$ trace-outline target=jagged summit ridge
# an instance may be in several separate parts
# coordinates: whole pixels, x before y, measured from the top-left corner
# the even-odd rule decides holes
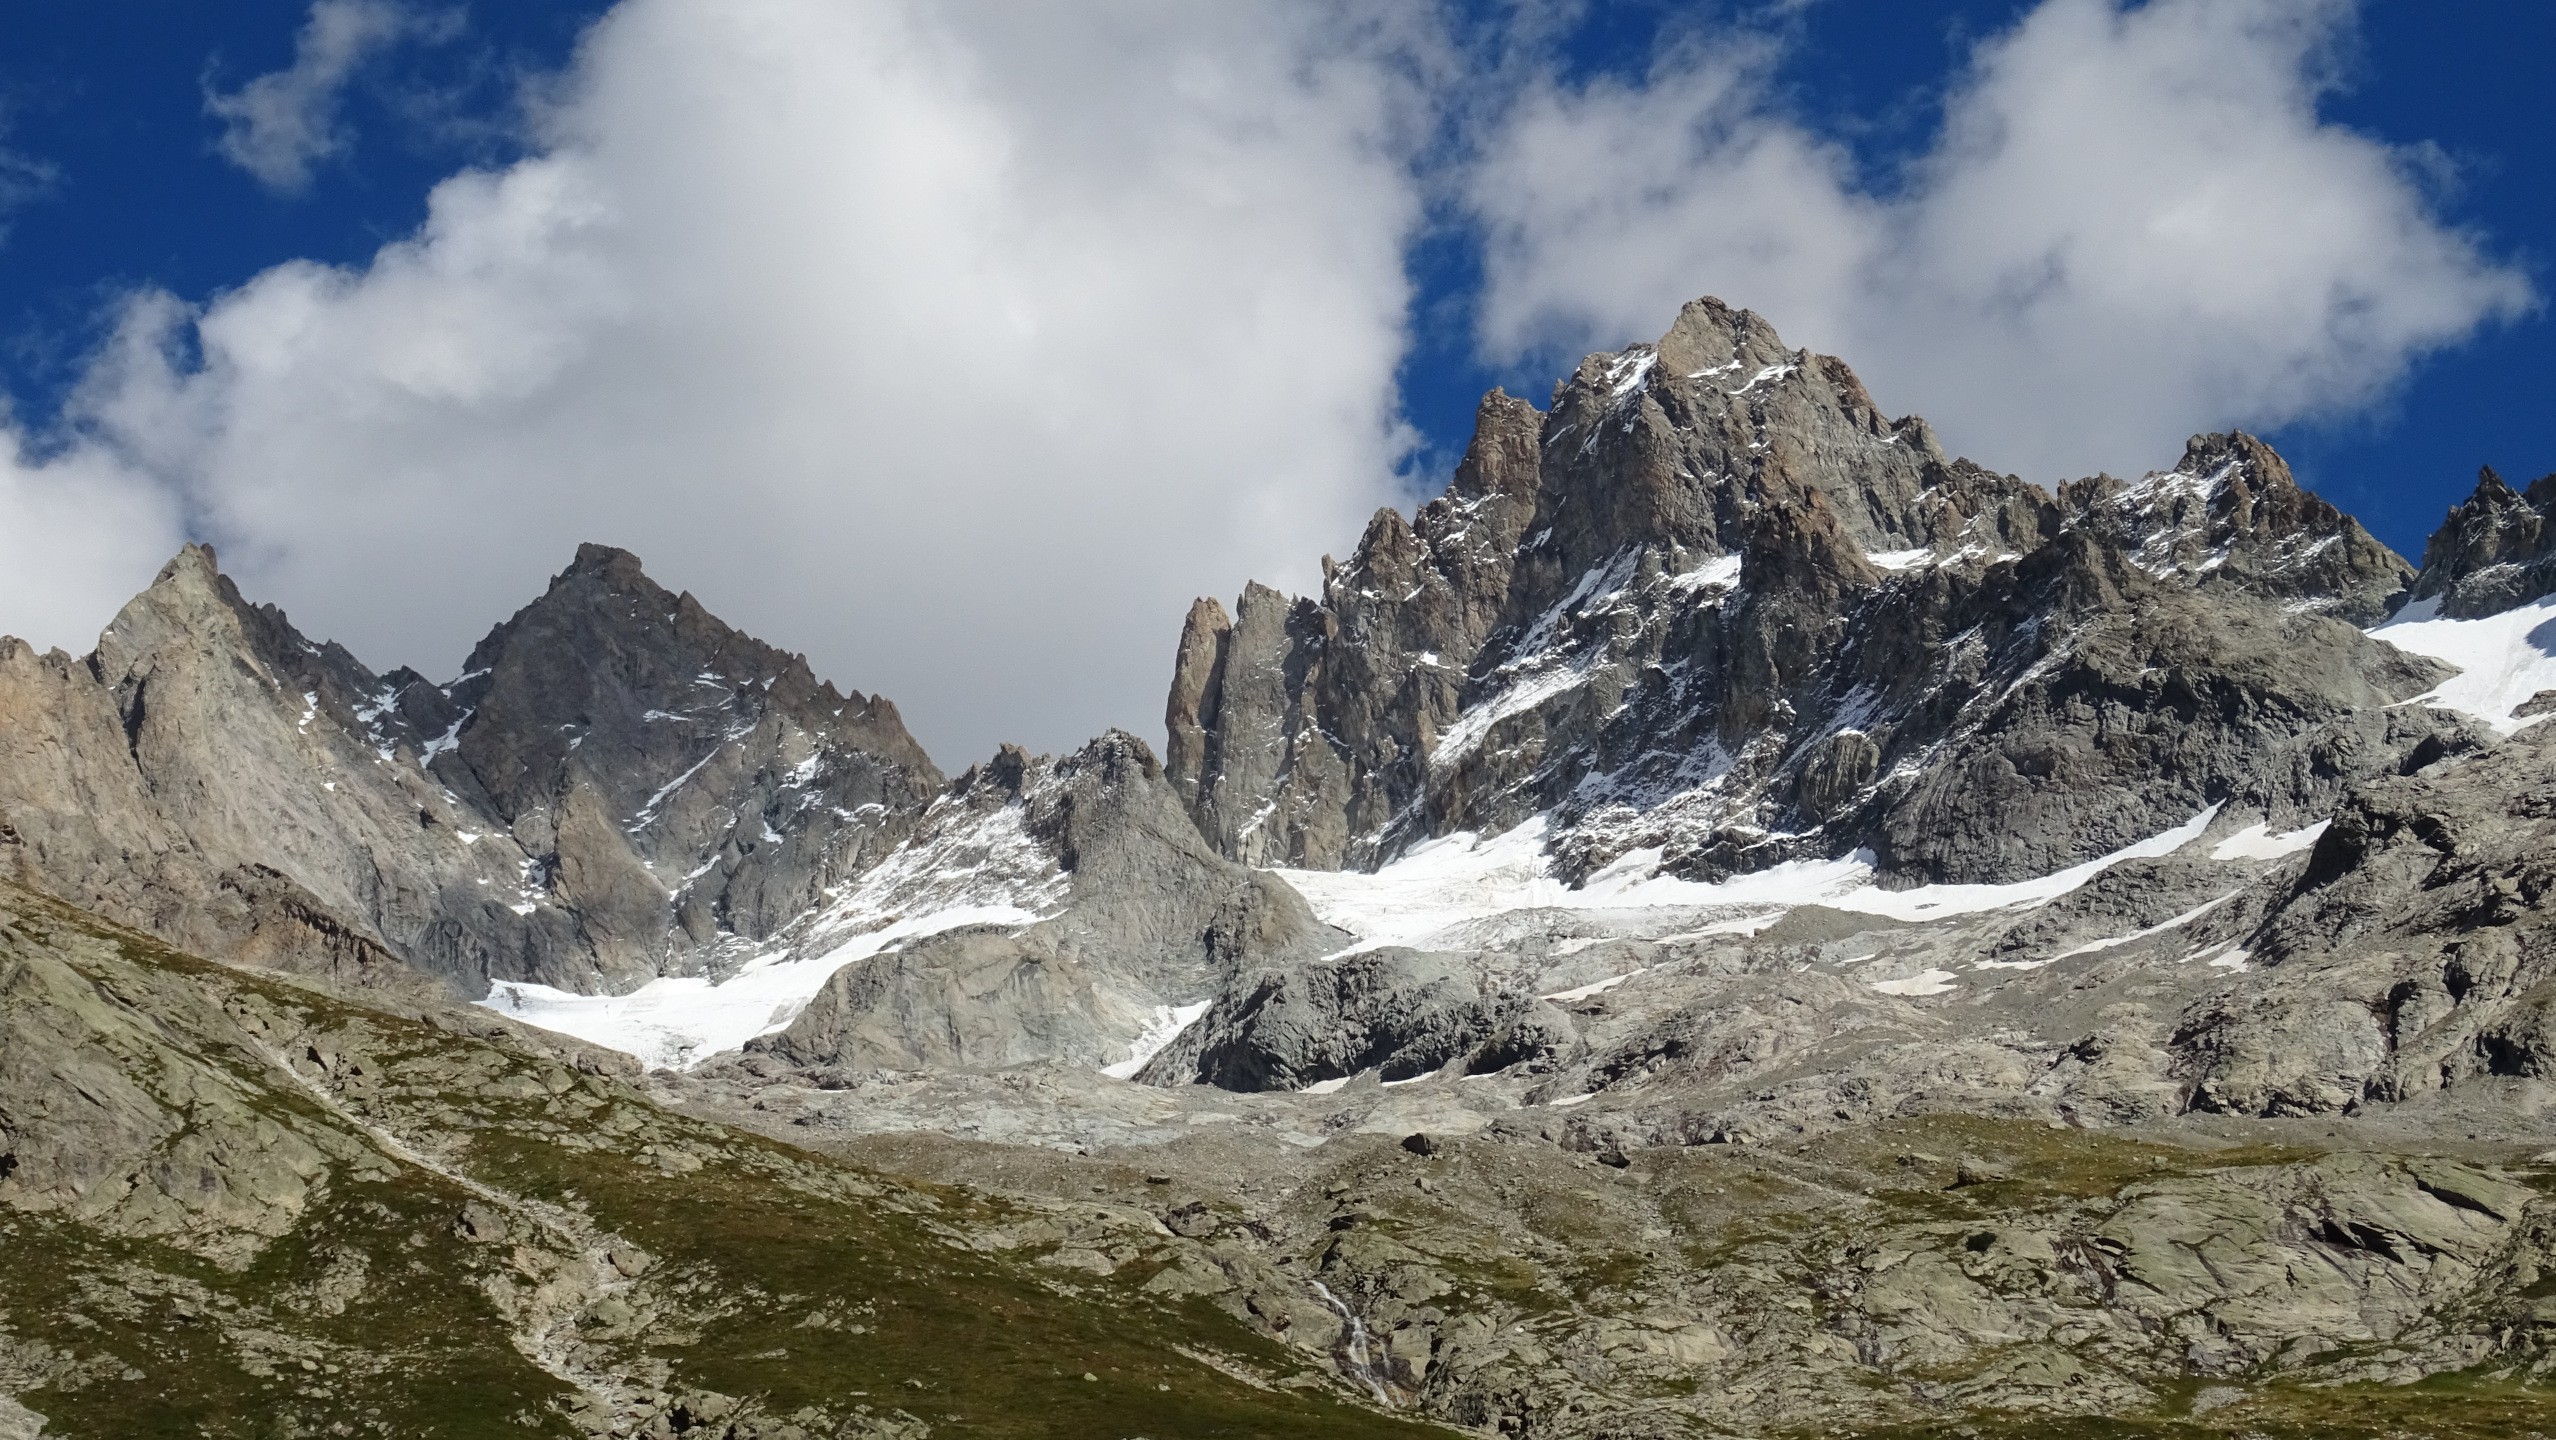
[[[652,582],[628,552],[587,545],[535,603],[492,630],[456,683],[439,687],[406,670],[376,675],[341,647],[307,640],[277,608],[245,602],[209,547],[189,544],[115,619],[85,661],[11,644],[0,656],[0,744],[16,761],[0,779],[8,852],[17,878],[211,954],[383,971],[407,967],[476,995],[497,977],[592,991],[725,963],[809,910],[824,887],[888,854],[943,781],[888,703],[815,681],[803,659],[762,645]]]
[[[2549,523],[2556,510],[2556,473],[2543,477],[2516,493],[2491,466],[2485,466],[2469,499],[2451,510],[2426,547],[2423,566],[2411,589],[2413,600],[2435,602],[2435,613],[2468,620],[2504,611],[2556,593],[2556,526]]]
[[[2412,568],[2297,482],[2271,449],[2249,435],[2195,436],[2177,467],[2128,483],[2100,476],[2051,492],[1945,454],[1922,419],[1888,419],[1844,362],[1787,347],[1762,318],[1709,299],[1689,304],[1659,342],[1585,359],[1542,412],[1495,391],[1455,482],[1408,524],[1384,512],[1312,600],[1249,587],[1230,622],[1215,604],[1194,607],[1179,648],[1167,714],[1173,782],[1218,848],[1250,863],[1366,867],[1432,835],[1504,830],[1545,812],[1567,874],[1651,848],[1679,873],[1715,874],[1867,848],[1908,878],[2002,880],[2066,866],[2237,794],[2284,816],[2328,802],[2332,780],[2298,751],[2398,747],[2366,712],[2421,691],[2439,672],[2360,636],[2406,591]],[[2021,822],[1988,828],[1944,808],[1951,793]]]
[[[2413,568],[2331,504],[2300,488],[2283,458],[2251,434],[2194,435],[2176,467],[2125,483],[2103,475],[2062,487],[2059,503],[2079,523],[2104,528],[2135,564],[2155,575],[2204,588],[2227,587],[2367,627],[2377,624],[2402,603],[2414,578]]]

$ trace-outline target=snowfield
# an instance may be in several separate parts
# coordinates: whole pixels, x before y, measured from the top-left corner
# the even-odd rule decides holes
[[[2461,673],[2411,702],[2458,710],[2484,720],[2506,736],[2544,717],[2517,718],[2513,712],[2542,690],[2556,689],[2556,596],[2479,619],[2440,618],[2437,599],[2419,600],[2368,633],[2409,652],[2456,665]]]
[[[700,977],[661,977],[623,995],[582,995],[528,982],[499,981],[479,1005],[535,1026],[634,1055],[651,1068],[688,1069],[715,1055],[739,1049],[751,1038],[785,1029],[842,966],[865,960],[902,941],[967,925],[1023,925],[1041,916],[1013,905],[961,907],[896,922],[851,940],[815,958],[793,960],[784,955],[751,961],[723,983]]]
[[[660,977],[622,995],[582,995],[528,982],[498,981],[478,1004],[527,1023],[636,1056],[652,1068],[687,1069],[789,1025],[837,971],[909,940],[966,925],[1027,925],[1057,912],[1070,888],[1056,856],[1027,835],[1020,801],[980,812],[946,798],[935,803],[914,835],[874,868],[829,894],[828,902],[792,923],[724,981],[700,977]]]
[[[1874,884],[1871,856],[1788,864],[1710,884],[1661,874],[1658,850],[1631,851],[1574,888],[1556,876],[1544,851],[1548,822],[1540,816],[1496,837],[1461,833],[1425,843],[1375,873],[1275,870],[1325,921],[1358,937],[1331,960],[1385,946],[1437,949],[1479,949],[1484,923],[1530,911],[1572,911],[1605,933],[1677,939],[1758,932],[1798,907],[1812,905],[1910,922],[2037,906],[2071,892],[2122,861],[2168,855],[2201,839],[2220,815],[2215,804],[2171,829],[2054,874],[2010,884],[1947,884],[1888,891]],[[969,925],[1024,926],[1056,913],[1067,893],[1061,872],[1019,830],[1019,815],[1008,809],[914,841],[774,947],[725,979],[664,976],[623,995],[581,995],[530,982],[498,981],[480,1005],[532,1025],[632,1054],[653,1068],[687,1069],[790,1025],[837,971],[915,938]],[[1202,1002],[1157,1006],[1104,1074],[1129,1079],[1210,1008]],[[2324,825],[2280,833],[2258,824],[2226,834],[2208,852],[2220,862],[2274,860],[2309,847]],[[1930,972],[1869,982],[1880,993],[1922,998],[1954,989],[1955,976]],[[1556,1000],[1585,999],[1631,978],[1620,974],[1559,991]],[[2105,949],[2178,927],[2201,911],[2140,933],[2083,946],[2073,954]],[[2044,960],[1986,968],[2036,968]]]
[[[1421,845],[1373,874],[1282,869],[1275,872],[1303,895],[1321,919],[1360,938],[1340,956],[1389,945],[1426,949],[1452,945],[1451,932],[1495,915],[1522,910],[1638,911],[1710,909],[1732,912],[1708,929],[1745,932],[1770,924],[1790,909],[1810,904],[1911,922],[2041,904],[2074,890],[2119,862],[2167,855],[2200,838],[2219,814],[2215,804],[2168,831],[2048,876],[2004,885],[1935,885],[1892,891],[1872,885],[1873,865],[1865,852],[1844,860],[1790,863],[1719,882],[1700,882],[1659,875],[1660,851],[1631,851],[1575,889],[1553,875],[1543,849],[1547,821],[1540,816],[1494,838],[1460,833]]]

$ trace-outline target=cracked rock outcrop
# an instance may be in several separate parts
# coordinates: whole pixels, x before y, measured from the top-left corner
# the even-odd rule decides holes
[[[276,608],[245,602],[207,547],[190,545],[114,620],[85,659],[0,641],[0,854],[13,877],[200,951],[397,986],[429,980],[476,996],[494,979],[535,980],[573,990],[617,989],[661,973],[710,969],[808,909],[824,886],[888,853],[942,783],[887,702],[816,682],[802,660],[749,639],[649,580],[628,553],[588,545],[543,597],[489,634],[457,683],[439,687],[404,669],[377,675],[337,645],[310,642]]]
[[[1552,817],[1548,845],[1568,875],[1587,875],[1631,851],[1659,851],[1669,872],[1713,877],[1869,849],[1893,880],[1991,882],[2050,872],[2167,827],[2214,800],[2241,799],[2282,819],[2322,813],[2349,780],[2383,772],[2432,734],[2430,720],[2382,714],[2446,672],[2363,635],[2407,588],[2412,568],[2296,481],[2273,451],[2248,435],[2195,436],[2176,468],[2128,483],[2101,476],[2050,492],[1944,454],[1922,420],[1887,420],[1842,361],[1786,348],[1763,319],[1708,300],[1689,305],[1658,343],[1591,358],[1557,388],[1548,413],[1495,392],[1451,486],[1409,522],[1384,512],[1314,600],[1247,588],[1233,616],[1202,600],[1180,639],[1168,709],[1171,779],[1211,843],[1246,863],[1367,869],[1428,838]]]
[[[2556,527],[2550,524],[2551,510],[2556,510],[2556,475],[2545,476],[2517,493],[2490,466],[2483,468],[2471,498],[2451,510],[2426,547],[2422,570],[2412,586],[2411,599],[2435,602],[2439,614],[2468,619],[2489,615],[2556,593]]]
[[[959,778],[942,804],[956,814],[1003,816],[1054,862],[1066,889],[1057,913],[1032,925],[970,925],[906,942],[836,974],[788,1028],[749,1047],[799,1065],[843,1067],[999,1066],[1042,1060],[1098,1067],[1128,1060],[1125,1037],[1141,1034],[1156,1013],[1207,1000],[1254,967],[1310,958],[1347,942],[1319,920],[1283,881],[1224,860],[1208,848],[1180,806],[1152,750],[1132,736],[1113,731],[1069,756],[1032,759],[1013,749]],[[935,810],[926,827],[955,818]]]

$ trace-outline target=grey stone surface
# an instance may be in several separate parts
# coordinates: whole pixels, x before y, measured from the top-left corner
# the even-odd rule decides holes
[[[1013,809],[1021,833],[1053,859],[1065,882],[1064,904],[1055,916],[1026,926],[974,926],[907,941],[872,960],[839,971],[787,1030],[749,1047],[799,1065],[848,1067],[997,1066],[1043,1061],[1099,1066],[1127,1060],[1126,1045],[1160,1009],[1208,1001],[1252,968],[1320,955],[1348,940],[1315,919],[1303,899],[1281,881],[1217,857],[1190,822],[1150,748],[1133,737],[1114,731],[1066,757],[1031,759],[1013,749],[955,781],[945,807],[924,817],[925,832],[965,816]]]
[[[0,643],[0,847],[12,876],[209,954],[403,985],[415,972],[474,996],[493,978],[529,979],[578,990],[619,989],[653,975],[711,968],[807,911],[825,885],[866,868],[894,846],[942,782],[886,702],[816,683],[803,662],[728,630],[691,599],[655,587],[627,553],[587,546],[543,598],[491,632],[460,682],[440,689],[403,670],[377,676],[338,647],[305,640],[277,610],[244,601],[205,547],[189,546],[118,616],[86,660]]]
[[[2556,475],[2544,476],[2521,492],[2513,491],[2490,466],[2483,468],[2471,498],[2451,510],[2426,547],[2422,569],[2412,588],[2411,599],[2436,601],[2439,613],[2463,619],[2489,615],[2556,593],[2556,528],[2549,525],[2550,508],[2556,508]]]
[[[2556,936],[2546,904],[2556,880],[2556,736],[2540,724],[2488,748],[2436,760],[2410,775],[2373,782],[2350,793],[2295,880],[2246,943],[2265,971],[2262,981],[2187,1014],[2175,1040],[2200,1105],[2249,1114],[2337,1112],[2375,1102],[2411,1100],[2472,1081],[2556,1077],[2556,1028],[2548,1023],[2556,976]]]
[[[1494,393],[1457,480],[1410,523],[1380,514],[1346,566],[1329,566],[1318,602],[1248,588],[1231,622],[1212,601],[1192,609],[1167,710],[1173,783],[1219,850],[1247,863],[1367,868],[1433,835],[1502,830],[1545,812],[1565,872],[1585,875],[1632,849],[1660,849],[1674,871],[1713,877],[1869,848],[1894,879],[1992,882],[2045,873],[2170,826],[2215,799],[2238,799],[2285,819],[2322,813],[2349,780],[2386,771],[2446,722],[2384,712],[2442,672],[2362,635],[2407,587],[2412,568],[2294,480],[2279,456],[2248,435],[2195,436],[2177,468],[2127,483],[2100,476],[2049,492],[1944,455],[1921,420],[1886,421],[1841,361],[1787,349],[1759,317],[1700,300],[1654,345],[1591,358],[1557,389],[1549,415]]]

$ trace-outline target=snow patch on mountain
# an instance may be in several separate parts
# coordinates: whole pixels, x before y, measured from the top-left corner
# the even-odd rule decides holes
[[[525,1023],[634,1055],[652,1068],[689,1069],[714,1055],[740,1049],[748,1040],[786,1028],[842,966],[865,960],[901,942],[965,925],[1030,923],[1041,917],[1016,906],[963,906],[901,920],[850,940],[815,958],[795,959],[785,953],[753,960],[722,982],[703,977],[660,977],[625,995],[581,995],[529,982],[497,981],[479,1005]]]
[[[2457,666],[2461,673],[2411,702],[2439,706],[2476,716],[2507,736],[2543,717],[2517,717],[2515,712],[2540,692],[2556,688],[2556,595],[2477,619],[2442,618],[2439,598],[2417,600],[2368,634],[2410,652]]]
[[[1499,722],[1536,709],[1546,702],[1588,683],[1599,655],[1589,651],[1573,659],[1550,664],[1548,668],[1523,672],[1508,688],[1462,712],[1445,731],[1430,756],[1431,766],[1443,770],[1481,745]]]
[[[2157,924],[2128,934],[2086,942],[2061,952],[2051,959],[2057,960],[2101,953],[2182,928],[2235,898],[2241,891],[2231,891]]]
[[[2179,826],[2050,875],[2008,884],[1943,884],[1889,891],[1872,884],[1874,868],[1867,853],[1840,860],[1792,862],[1713,883],[1659,874],[1660,850],[1631,851],[1575,887],[1558,878],[1544,847],[1549,821],[1541,815],[1497,837],[1459,833],[1425,843],[1373,873],[1281,869],[1274,872],[1305,897],[1319,918],[1360,938],[1346,954],[1390,945],[1429,949],[1489,916],[1534,909],[1621,912],[1627,929],[1643,929],[1640,912],[1669,912],[1758,929],[1790,909],[1811,905],[1913,922],[2045,904],[2124,861],[2168,855],[2200,838],[2220,812],[2214,803]]]
[[[853,882],[828,890],[828,904],[806,921],[800,951],[829,937],[864,933],[908,915],[987,906],[1009,907],[1044,917],[1063,906],[1071,884],[1055,852],[1027,832],[1031,799],[1017,799],[991,807],[970,806],[965,797],[945,795],[933,803],[913,836]],[[1040,783],[1055,784],[1051,774]]]
[[[1736,554],[1709,557],[1693,567],[1670,577],[1670,588],[1680,593],[1702,590],[1725,590],[1735,587],[1741,578],[1743,558]]]
[[[946,795],[935,802],[912,837],[856,880],[827,891],[825,903],[795,921],[726,976],[661,976],[624,995],[581,995],[527,982],[498,981],[478,1004],[525,1022],[637,1056],[651,1067],[685,1069],[790,1025],[836,971],[916,938],[967,925],[1027,925],[1054,913],[1066,900],[1070,883],[1055,853],[1026,831],[1027,804],[1018,798],[994,806],[971,805],[964,796]]]
[[[2311,825],[2290,832],[2275,832],[2265,823],[2258,823],[2228,835],[2213,846],[2211,856],[2214,860],[2225,861],[2238,859],[2273,860],[2310,849],[2329,826],[2330,821],[2319,821]]]
[[[1157,1007],[1134,1042],[1128,1059],[1101,1068],[1103,1073],[1114,1078],[1130,1079],[1193,1023],[1206,1014],[1212,1002],[1200,1001],[1186,1005]]]

